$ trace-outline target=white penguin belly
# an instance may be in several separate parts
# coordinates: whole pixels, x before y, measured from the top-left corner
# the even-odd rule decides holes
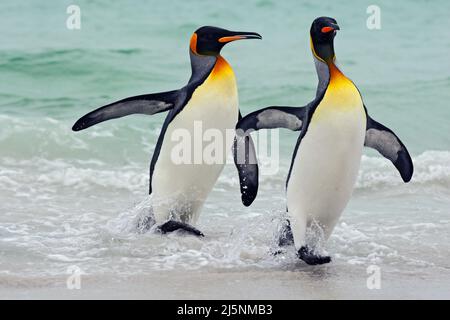
[[[153,210],[157,224],[163,222],[170,218],[193,224],[197,221],[204,202],[218,178],[225,164],[233,143],[234,129],[238,119],[238,100],[236,84],[233,75],[225,77],[218,79],[207,79],[203,85],[196,89],[189,102],[168,126],[152,178]],[[223,146],[211,154],[213,146]],[[181,159],[189,160],[188,164]],[[184,140],[181,136],[190,138]]]
[[[304,245],[305,227],[316,221],[323,230],[325,239],[328,238],[350,198],[358,173],[364,143],[366,126],[366,118],[361,99],[358,93],[358,99],[334,99],[326,95],[316,110],[306,133],[301,142],[295,157],[287,189],[287,199],[288,209],[293,225],[294,239],[297,247]],[[350,104],[346,106],[339,105],[341,102]]]

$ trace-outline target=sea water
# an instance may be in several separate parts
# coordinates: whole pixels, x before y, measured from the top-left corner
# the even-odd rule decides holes
[[[449,2],[445,1],[424,2],[377,1],[381,19],[380,29],[369,29],[367,25],[369,1],[310,2],[294,1],[135,1],[131,3],[103,1],[75,1],[81,11],[81,29],[69,30],[66,23],[70,1],[22,1],[2,0],[0,7],[0,298],[350,298],[450,298],[450,59]],[[269,105],[304,105],[314,98],[317,80],[309,46],[309,27],[314,18],[325,15],[335,17],[341,28],[334,42],[340,69],[358,85],[371,116],[394,130],[406,145],[413,157],[415,172],[411,182],[405,185],[392,164],[372,150],[365,152],[353,197],[324,249],[332,256],[332,264],[309,267],[296,257],[293,249],[274,257],[274,237],[285,210],[285,181],[298,133],[279,131],[279,168],[275,174],[261,176],[259,195],[249,209],[241,204],[237,174],[233,165],[227,165],[205,204],[198,225],[207,237],[202,239],[176,234],[166,236],[139,232],[135,222],[146,213],[151,203],[148,194],[148,166],[165,115],[133,116],[103,123],[78,133],[71,132],[71,127],[78,118],[97,107],[128,96],[182,88],[190,76],[188,45],[191,32],[203,25],[214,25],[234,30],[259,32],[264,40],[235,42],[226,46],[221,53],[233,67],[237,77],[242,115]]]

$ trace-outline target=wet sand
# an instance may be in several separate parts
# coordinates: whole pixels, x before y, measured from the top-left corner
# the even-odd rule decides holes
[[[135,275],[115,280],[114,275],[92,276],[86,275],[82,277],[80,289],[67,289],[65,277],[37,278],[33,279],[17,278],[0,279],[0,298],[5,299],[346,299],[450,299],[450,282],[426,277],[410,275],[409,280],[403,276],[399,278],[395,273],[383,275],[380,289],[369,290],[366,285],[367,275],[364,268],[356,268],[354,273],[338,274],[333,266],[311,267],[306,266],[297,271],[259,271],[237,272],[229,271],[207,273],[195,271],[178,272],[174,271],[165,271],[158,274],[140,275]]]

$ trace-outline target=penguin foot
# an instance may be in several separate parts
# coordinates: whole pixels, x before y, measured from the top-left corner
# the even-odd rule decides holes
[[[314,254],[312,250],[305,246],[301,247],[297,254],[299,258],[309,265],[318,265],[327,263],[331,262],[331,257],[329,256],[321,256]]]
[[[294,239],[292,231],[289,220],[286,220],[281,226],[279,231],[278,238],[278,246],[283,247],[294,245]]]
[[[173,232],[177,230],[182,230],[187,233],[192,234],[199,237],[204,237],[204,234],[200,231],[192,226],[182,222],[171,220],[170,220],[157,227],[157,229],[163,234]]]

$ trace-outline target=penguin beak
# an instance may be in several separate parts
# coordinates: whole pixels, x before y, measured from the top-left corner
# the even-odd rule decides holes
[[[253,32],[230,32],[231,35],[222,37],[217,40],[221,43],[226,43],[231,42],[236,40],[251,39],[262,39],[262,37],[260,34]]]
[[[336,24],[332,24],[331,26],[327,26],[322,28],[321,31],[323,33],[328,33],[333,31],[335,32],[336,30],[340,30],[340,27]]]

